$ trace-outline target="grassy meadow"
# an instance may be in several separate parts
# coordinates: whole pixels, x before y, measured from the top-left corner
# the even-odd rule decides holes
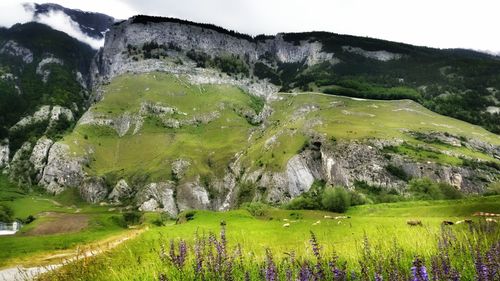
[[[57,256],[75,252],[76,247],[88,245],[101,240],[126,233],[121,221],[121,215],[116,211],[109,211],[110,207],[90,205],[82,202],[75,190],[68,190],[57,196],[51,196],[35,191],[24,191],[8,181],[6,177],[0,175],[0,204],[8,206],[14,211],[14,218],[24,220],[30,215],[36,218],[33,222],[24,226],[15,236],[0,236],[0,268],[18,265],[40,265],[51,263],[57,260]]]
[[[362,273],[363,264],[366,260],[366,245],[371,253],[371,259],[379,261],[381,266],[390,263],[389,258],[398,253],[398,268],[406,268],[408,273],[417,255],[429,264],[432,256],[439,255],[440,251],[438,240],[448,236],[461,246],[475,240],[481,251],[500,240],[500,233],[496,224],[489,226],[488,231],[484,230],[485,224],[474,218],[473,227],[465,223],[457,225],[442,227],[443,220],[454,222],[468,218],[476,211],[500,212],[500,196],[443,201],[427,201],[392,203],[352,207],[345,215],[350,218],[330,219],[324,216],[336,217],[340,214],[317,211],[295,211],[271,208],[266,208],[253,215],[245,209],[225,212],[193,211],[183,215],[193,219],[177,224],[167,222],[165,226],[152,228],[134,240],[126,243],[109,252],[85,262],[68,265],[61,270],[44,276],[44,280],[204,280],[197,273],[197,254],[202,246],[215,245],[212,253],[204,248],[207,252],[202,264],[207,268],[204,274],[207,280],[227,280],[223,273],[210,277],[210,255],[217,257],[217,245],[225,249],[225,259],[233,263],[229,269],[227,263],[220,267],[231,271],[235,279],[246,279],[245,274],[252,280],[274,280],[267,278],[269,267],[272,263],[283,280],[289,280],[281,270],[289,263],[291,252],[297,264],[310,263],[312,268],[316,262],[315,245],[310,241],[312,232],[320,246],[322,263],[333,258],[340,266],[346,262],[344,271],[349,273],[353,271]],[[465,249],[456,256],[452,256],[451,265],[459,269],[464,281],[474,276],[473,249]],[[421,220],[422,226],[407,226],[407,220]],[[182,267],[177,263],[182,251],[186,252]],[[221,221],[225,230],[220,239]],[[296,269],[295,275],[300,276],[300,269]],[[484,231],[470,231],[475,227]],[[376,273],[377,269],[372,266],[372,271]]]

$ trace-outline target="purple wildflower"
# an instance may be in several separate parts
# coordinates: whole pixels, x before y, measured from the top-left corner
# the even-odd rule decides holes
[[[320,252],[321,246],[320,246],[314,233],[311,230],[310,235],[311,235],[310,242],[312,249],[314,254],[317,259],[321,259],[321,255]]]
[[[322,280],[324,279],[324,275],[323,268],[321,262],[321,251],[320,253],[321,248],[314,233],[311,230],[310,235],[311,235],[310,242],[314,256],[316,257],[317,261],[315,268],[316,269],[312,272],[314,279],[315,280]]]
[[[370,244],[367,236],[365,232],[363,242],[363,251],[362,256],[360,261],[359,261],[361,269],[361,279],[365,280],[369,280],[371,279],[370,274],[370,268],[372,264],[372,259],[373,261]]]
[[[328,265],[332,273],[333,279],[335,281],[343,281],[347,280],[346,264],[344,262],[344,264],[340,269],[338,266],[338,257],[334,251],[333,258],[328,263]]]
[[[271,249],[266,249],[266,266],[265,277],[266,281],[275,281],[277,280],[277,276],[278,274],[276,266],[273,260],[272,254],[270,250]]]
[[[196,235],[195,246],[195,275],[198,276],[202,276],[203,272],[204,255],[205,241],[204,239],[200,239],[200,238],[197,233]]]
[[[413,267],[411,268],[412,274],[412,281],[429,281],[429,280],[426,267],[425,266],[423,261],[418,257],[417,256],[415,260],[413,263]]]
[[[179,269],[183,269],[186,260],[187,254],[187,245],[185,241],[183,240],[182,239],[179,243],[179,252],[177,255],[175,248],[175,243],[173,239],[170,241],[169,260],[170,262]]]
[[[479,281],[488,281],[488,274],[489,270],[487,266],[484,261],[484,257],[483,257],[479,248],[476,251],[475,263],[476,275],[476,280]]]
[[[490,270],[489,275],[490,280],[500,280],[500,241],[491,246],[489,250],[488,250],[486,254],[489,267]]]
[[[349,280],[353,281],[357,280],[357,274],[354,270],[352,271],[351,272],[351,276],[350,274],[351,279]]]
[[[161,281],[167,281],[168,279],[165,274],[161,273],[159,276],[158,280]]]
[[[225,222],[223,223],[221,223],[220,240],[220,246],[222,251],[221,255],[222,253],[223,258],[225,257],[227,246],[226,232],[225,227]]]
[[[311,272],[310,268],[307,262],[304,262],[299,272],[299,279],[297,280],[304,281],[309,281],[312,275]]]
[[[288,263],[285,274],[286,276],[286,280],[288,281],[292,281],[293,279],[293,267],[295,263],[295,252],[291,251],[293,252],[288,253]]]

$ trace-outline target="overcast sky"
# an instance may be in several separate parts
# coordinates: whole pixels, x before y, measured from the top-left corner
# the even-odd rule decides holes
[[[124,19],[136,14],[144,14],[176,17],[193,21],[211,23],[227,28],[254,35],[261,34],[274,34],[280,32],[313,31],[325,31],[371,37],[428,46],[444,48],[468,48],[485,51],[500,52],[500,38],[498,30],[500,26],[500,1],[495,0],[325,0],[54,0],[50,1],[67,7],[105,13],[117,18]],[[24,22],[30,19],[21,6],[22,0],[0,0],[0,25],[9,26],[17,22]]]

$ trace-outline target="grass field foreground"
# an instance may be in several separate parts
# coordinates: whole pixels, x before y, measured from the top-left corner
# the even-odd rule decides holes
[[[229,270],[235,280],[244,280],[246,275],[252,280],[270,280],[267,275],[271,269],[282,280],[287,280],[287,267],[297,279],[306,267],[312,279],[318,262],[326,270],[330,261],[335,261],[337,269],[351,276],[353,270],[357,275],[368,274],[373,281],[376,273],[388,279],[388,268],[409,276],[411,268],[415,262],[421,262],[431,271],[431,262],[443,252],[442,239],[449,239],[449,265],[466,280],[471,280],[475,274],[474,255],[482,255],[500,242],[500,234],[497,224],[487,224],[475,218],[472,226],[466,223],[443,227],[443,220],[455,222],[471,217],[473,211],[500,212],[500,196],[447,201],[408,202],[361,206],[350,209],[343,219],[329,219],[324,216],[335,217],[339,214],[316,211],[292,211],[277,209],[267,209],[256,218],[244,209],[220,213],[205,211],[194,211],[193,219],[181,224],[172,224],[145,232],[139,238],[129,242],[108,253],[84,263],[73,264],[46,276],[44,280],[202,280],[201,273],[205,274],[205,280],[225,280],[224,274],[212,275]],[[423,226],[408,226],[407,220],[420,220]],[[369,271],[363,274],[364,263]],[[319,250],[321,258],[316,257]],[[326,276],[333,274],[325,271]]]

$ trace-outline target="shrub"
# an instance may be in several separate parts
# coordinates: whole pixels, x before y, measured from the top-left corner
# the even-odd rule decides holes
[[[448,184],[444,183],[437,183],[433,181],[428,178],[422,178],[420,179],[414,179],[409,182],[409,191],[413,192],[413,196],[417,199],[429,200],[450,199],[459,199],[465,197],[459,190],[452,186]]]
[[[387,171],[392,175],[404,181],[410,180],[409,179],[409,177],[404,170],[400,167],[389,164],[386,168]]]
[[[0,222],[12,222],[14,213],[12,208],[6,205],[2,205],[4,204],[0,205]]]
[[[181,224],[189,221],[194,220],[196,213],[197,212],[193,210],[190,210],[183,212],[177,216],[176,224]]]
[[[432,200],[443,199],[443,195],[438,185],[434,182],[428,178],[421,178],[419,179],[414,179],[409,182],[409,190],[414,193],[414,195],[417,199]]]
[[[403,201],[406,199],[401,195],[394,189],[389,189],[374,185],[370,185],[363,181],[356,181],[354,184],[356,188],[357,192],[365,196],[366,203],[387,203],[392,202]]]
[[[365,194],[354,191],[350,192],[350,198],[351,206],[362,205],[366,204],[368,201],[368,200]]]
[[[248,203],[249,202],[242,204],[242,206],[241,207],[249,212],[254,216],[264,216],[268,208],[269,207],[265,204],[261,202],[254,202]]]
[[[134,225],[141,224],[143,221],[143,213],[141,212],[133,211],[131,212],[127,212],[123,214],[123,218],[126,224],[129,225]]]
[[[496,182],[489,185],[484,195],[489,196],[496,195],[500,195],[500,181],[498,182]]]
[[[312,198],[301,196],[300,196],[293,199],[287,204],[285,205],[286,209],[295,210],[309,210],[320,209],[320,206],[317,201],[313,200]]]
[[[341,213],[346,212],[350,205],[350,197],[348,192],[344,188],[340,187],[336,187],[332,188],[327,188],[323,193],[321,202],[323,207],[327,210]]]
[[[124,218],[123,214],[122,216],[113,216],[110,218],[111,222],[118,226],[123,228],[127,228],[128,226],[124,219]]]
[[[25,224],[29,224],[36,220],[36,219],[33,215],[29,215],[27,218],[23,219],[15,219],[17,220],[21,222],[23,223],[21,224],[27,225]]]
[[[168,214],[166,213],[160,213],[158,217],[152,221],[152,224],[158,226],[164,226],[166,221],[168,221],[170,218]]]
[[[246,202],[251,202],[254,197],[255,193],[255,189],[256,189],[252,183],[243,183],[241,184],[240,184],[237,195],[237,199],[238,205],[240,205]]]
[[[244,74],[242,75],[247,76],[249,75],[249,71],[248,67],[245,63],[245,62],[240,59],[236,56],[223,56],[221,57],[215,57],[212,62],[213,66],[221,71],[230,75],[235,74]]]
[[[463,193],[462,193],[455,187],[445,183],[440,183],[439,186],[440,189],[442,194],[445,199],[460,199],[464,197]]]

